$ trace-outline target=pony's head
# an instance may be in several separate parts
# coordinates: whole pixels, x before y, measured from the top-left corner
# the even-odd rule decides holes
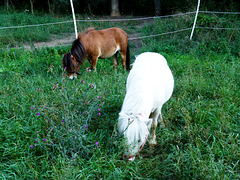
[[[66,71],[69,78],[72,79],[77,78],[77,74],[79,74],[78,72],[80,68],[80,65],[73,56],[74,55],[72,55],[69,53],[68,53],[64,55],[62,61],[63,67]]]
[[[129,161],[133,161],[134,160],[136,155],[140,152],[144,145],[147,140],[147,139],[149,132],[150,126],[151,128],[152,119],[148,119],[144,120],[140,115],[138,116],[131,116],[121,113],[119,114],[118,125],[118,134],[123,135],[126,141],[126,146],[123,157]]]
[[[77,78],[77,75],[81,74],[79,72],[80,66],[83,62],[85,55],[85,49],[83,45],[79,40],[80,39],[77,39],[73,41],[71,49],[71,52],[64,55],[63,58],[62,62],[63,64],[63,68],[65,68],[68,76],[71,79]]]

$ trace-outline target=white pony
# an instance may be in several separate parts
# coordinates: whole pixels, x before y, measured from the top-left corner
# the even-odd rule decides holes
[[[147,140],[150,129],[151,129],[151,136],[149,142],[150,145],[156,145],[156,139],[155,130],[157,126],[158,121],[162,121],[161,110],[164,103],[166,103],[171,96],[173,91],[174,85],[174,80],[171,71],[168,66],[165,58],[161,55],[157,53],[150,52],[146,52],[139,55],[136,59],[127,79],[126,90],[126,94],[118,120],[118,133],[126,138],[127,145],[126,149],[124,153],[124,158],[130,161],[134,160],[136,155],[138,154]]]

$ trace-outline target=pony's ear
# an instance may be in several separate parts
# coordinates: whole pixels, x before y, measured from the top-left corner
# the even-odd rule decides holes
[[[63,53],[62,55],[63,57],[68,55],[70,53]]]
[[[143,118],[143,116],[141,115],[137,115],[137,119],[140,121],[144,122],[146,125],[148,129],[148,131],[151,127],[151,126],[153,119],[151,118],[146,118],[148,119]]]

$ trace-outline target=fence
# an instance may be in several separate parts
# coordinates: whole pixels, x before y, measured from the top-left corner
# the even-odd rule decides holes
[[[165,18],[181,16],[192,14],[196,14],[195,17],[194,21],[193,26],[192,28],[186,28],[168,32],[166,32],[159,34],[153,34],[145,36],[130,38],[129,39],[130,41],[148,38],[160,36],[177,33],[180,32],[192,30],[191,32],[190,39],[192,39],[194,29],[202,29],[221,30],[240,30],[240,28],[235,28],[215,27],[198,27],[197,25],[196,27],[198,14],[202,13],[203,14],[225,14],[240,15],[240,12],[226,12],[206,11],[199,11],[199,5],[201,4],[198,4],[197,10],[192,12],[181,13],[170,15],[161,16],[157,16],[138,18],[116,19],[100,19],[96,20],[88,19],[83,19],[75,20],[75,16],[74,15],[74,20],[68,21],[57,22],[41,24],[26,25],[20,26],[14,26],[4,27],[0,27],[0,30],[7,29],[27,28],[43,26],[56,25],[68,23],[74,23],[75,27],[75,34],[77,32],[75,23],[78,22],[112,22],[131,21],[147,20],[154,19]],[[67,46],[71,44],[64,44],[66,45],[61,45],[63,46]],[[77,38],[77,34],[76,35]]]

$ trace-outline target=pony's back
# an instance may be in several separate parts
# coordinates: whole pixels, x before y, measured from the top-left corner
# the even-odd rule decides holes
[[[81,40],[81,37],[89,33],[89,32],[96,31],[94,28],[91,27],[78,34],[78,39]]]
[[[147,52],[137,56],[132,69],[129,74],[127,81],[127,93],[125,97],[122,110],[128,112],[141,113],[141,114],[145,113],[149,115],[149,113],[153,111],[154,108],[158,108],[159,106],[164,104],[171,96],[173,90],[174,82],[173,77],[171,71],[168,66],[165,58],[161,55],[157,53]]]

